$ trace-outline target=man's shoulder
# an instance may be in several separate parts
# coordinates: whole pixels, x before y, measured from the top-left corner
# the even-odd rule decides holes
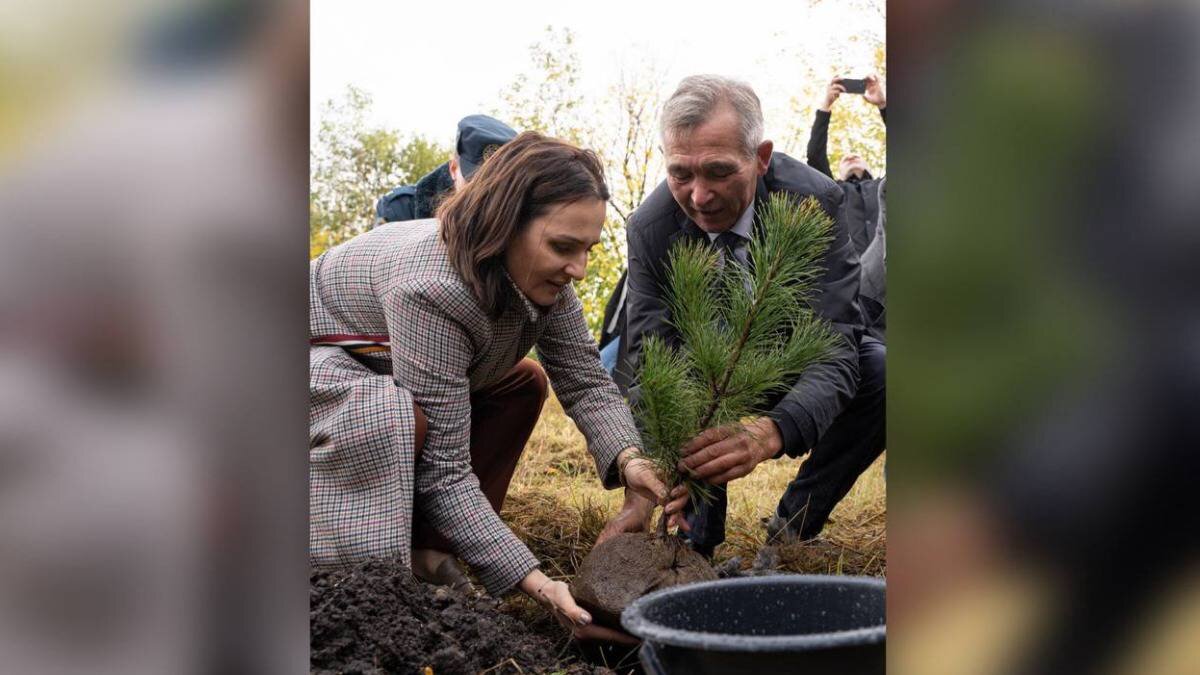
[[[396,222],[430,218],[434,215],[434,211],[441,196],[454,188],[448,162],[439,166],[418,180],[416,184],[396,187],[377,201],[375,214],[385,222]]]
[[[416,186],[411,185],[397,187],[379,199],[376,205],[376,215],[385,222],[407,221],[415,219]]]
[[[664,236],[678,229],[681,210],[667,186],[665,179],[646,198],[629,217],[627,225],[630,232],[646,237]]]
[[[773,192],[785,191],[802,197],[809,196],[816,197],[828,211],[836,210],[837,203],[842,195],[842,188],[828,176],[802,162],[783,153],[775,152],[772,157],[767,173],[764,178],[768,191]]]

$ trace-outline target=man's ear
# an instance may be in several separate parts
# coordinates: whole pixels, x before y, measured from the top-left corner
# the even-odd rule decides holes
[[[773,142],[770,140],[764,140],[758,147],[755,154],[756,164],[756,171],[759,176],[765,175],[769,166],[773,150]]]
[[[457,155],[453,153],[449,161],[449,171],[456,188],[460,187],[466,183],[465,177],[462,174]]]

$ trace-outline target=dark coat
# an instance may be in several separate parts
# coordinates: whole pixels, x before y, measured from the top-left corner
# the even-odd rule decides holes
[[[886,279],[884,242],[875,240],[884,233],[885,189],[884,178],[875,178],[868,173],[862,177],[838,182],[845,194],[847,222],[851,238],[862,260],[864,275],[872,277],[870,282],[864,279],[861,300],[867,333],[881,341],[885,340],[886,320]],[[831,112],[817,110],[807,148],[807,164],[833,179],[827,155],[828,130],[831,118]],[[886,108],[879,110],[886,125]],[[873,251],[868,255],[869,247]]]
[[[423,177],[414,185],[397,187],[378,200],[376,207],[377,223],[413,220],[431,218],[444,195],[453,190],[454,185],[447,161]]]
[[[755,200],[756,211],[772,192],[785,192],[801,197],[815,196],[827,214],[835,218],[834,239],[821,262],[826,271],[813,305],[814,313],[830,322],[843,339],[829,360],[807,370],[779,400],[771,402],[770,414],[782,432],[785,453],[797,457],[810,449],[857,392],[858,375],[857,345],[863,331],[862,318],[857,299],[860,281],[859,257],[847,233],[842,190],[830,179],[802,163],[781,153],[774,153],[766,174],[758,182]],[[681,339],[669,322],[669,311],[665,301],[665,282],[669,250],[676,240],[688,237],[707,242],[706,234],[679,208],[664,180],[629,218],[627,229],[629,259],[626,298],[626,323],[621,346],[621,356],[614,379],[636,401],[637,393],[632,381],[645,335],[658,334],[677,346]],[[762,226],[756,216],[754,226],[756,233]]]

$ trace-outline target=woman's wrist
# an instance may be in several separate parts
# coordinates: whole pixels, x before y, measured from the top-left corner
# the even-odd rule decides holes
[[[631,446],[619,452],[615,461],[617,469],[617,478],[619,483],[623,486],[628,486],[625,475],[628,464],[635,459],[641,456],[639,449],[635,446]]]
[[[545,596],[539,595],[552,580],[540,570],[535,568],[520,581],[518,586],[521,591],[536,599],[541,599]]]

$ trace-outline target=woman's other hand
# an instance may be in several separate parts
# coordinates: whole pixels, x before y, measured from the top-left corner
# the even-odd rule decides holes
[[[519,588],[548,610],[564,626],[574,631],[590,625],[592,621],[591,615],[576,604],[570,593],[568,585],[561,581],[552,580],[539,570],[534,569],[519,583]]]

